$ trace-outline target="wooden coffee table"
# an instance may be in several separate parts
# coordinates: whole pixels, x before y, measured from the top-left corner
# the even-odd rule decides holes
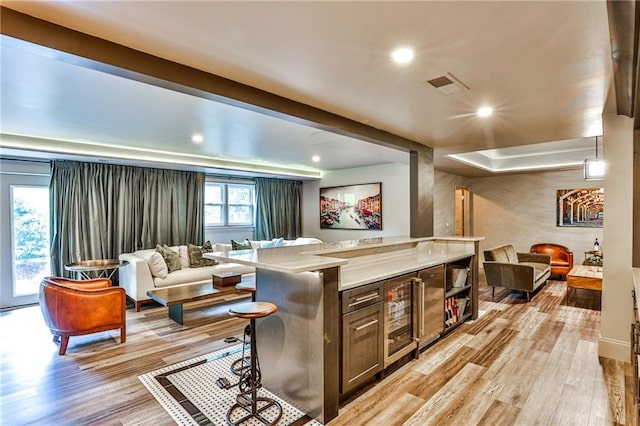
[[[595,266],[579,265],[573,267],[567,275],[567,305],[568,303],[571,290],[582,289],[602,291],[602,266]]]
[[[217,298],[224,295],[238,291],[232,286],[222,290],[214,288],[213,284],[210,282],[201,284],[183,286],[152,290],[148,291],[147,295],[153,300],[168,308],[168,317],[183,326],[183,304],[203,300]],[[250,274],[242,277],[242,282],[254,280],[256,275]]]

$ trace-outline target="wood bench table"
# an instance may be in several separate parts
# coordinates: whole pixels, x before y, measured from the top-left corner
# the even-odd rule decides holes
[[[241,293],[232,286],[221,289],[214,288],[213,283],[202,283],[204,284],[190,285],[151,290],[146,293],[151,299],[168,308],[168,317],[183,326],[183,304],[185,303],[217,298],[232,293]],[[242,277],[242,281],[251,281],[255,279],[255,274],[249,274]]]

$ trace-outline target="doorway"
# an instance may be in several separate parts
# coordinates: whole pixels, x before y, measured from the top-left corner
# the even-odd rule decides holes
[[[470,192],[468,188],[460,186],[455,186],[455,236],[470,236],[472,232],[471,227],[471,210],[470,206],[471,202]]]
[[[2,202],[2,214],[0,214],[0,235],[2,235],[0,247],[0,308],[9,308],[38,302],[39,283],[44,276],[50,275],[49,210],[48,176],[2,173],[2,183],[0,187],[0,198]]]

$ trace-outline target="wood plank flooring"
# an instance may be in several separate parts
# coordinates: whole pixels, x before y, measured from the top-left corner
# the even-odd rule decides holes
[[[466,324],[422,353],[419,360],[409,362],[341,407],[339,416],[329,425],[534,425],[634,425],[632,372],[629,364],[597,357],[597,340],[600,324],[599,299],[597,293],[581,290],[572,296],[570,306],[565,306],[566,282],[550,281],[527,304],[522,294],[505,290],[496,291],[495,301],[491,301],[490,289],[481,286],[480,310],[485,314],[475,322]],[[218,349],[221,337],[241,335],[246,322],[226,316],[229,304],[212,306],[200,302],[186,305],[184,327],[170,320],[164,307],[145,306],[140,313],[127,309],[127,342],[121,345],[116,331],[71,338],[67,355],[61,358],[36,306],[0,313],[0,424],[5,425],[171,425],[173,421],[136,378],[140,374]]]

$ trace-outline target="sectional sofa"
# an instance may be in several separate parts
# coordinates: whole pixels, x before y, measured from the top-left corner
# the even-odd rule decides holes
[[[211,282],[213,273],[230,271],[242,274],[249,274],[255,272],[254,268],[234,263],[220,262],[214,265],[192,267],[193,263],[189,256],[189,245],[184,245],[168,247],[173,251],[179,254],[180,268],[169,272],[162,258],[155,249],[149,249],[139,250],[132,253],[124,253],[119,255],[119,259],[129,261],[128,267],[119,268],[119,285],[124,288],[128,299],[134,302],[136,311],[139,311],[142,304],[152,302],[146,292],[155,289],[189,285],[193,285]],[[281,245],[286,246],[322,243],[316,238],[299,238],[295,240],[284,240]],[[260,249],[274,246],[275,240],[269,241],[249,241],[252,248]],[[219,244],[211,244],[214,252],[227,251],[231,250],[231,244]]]

